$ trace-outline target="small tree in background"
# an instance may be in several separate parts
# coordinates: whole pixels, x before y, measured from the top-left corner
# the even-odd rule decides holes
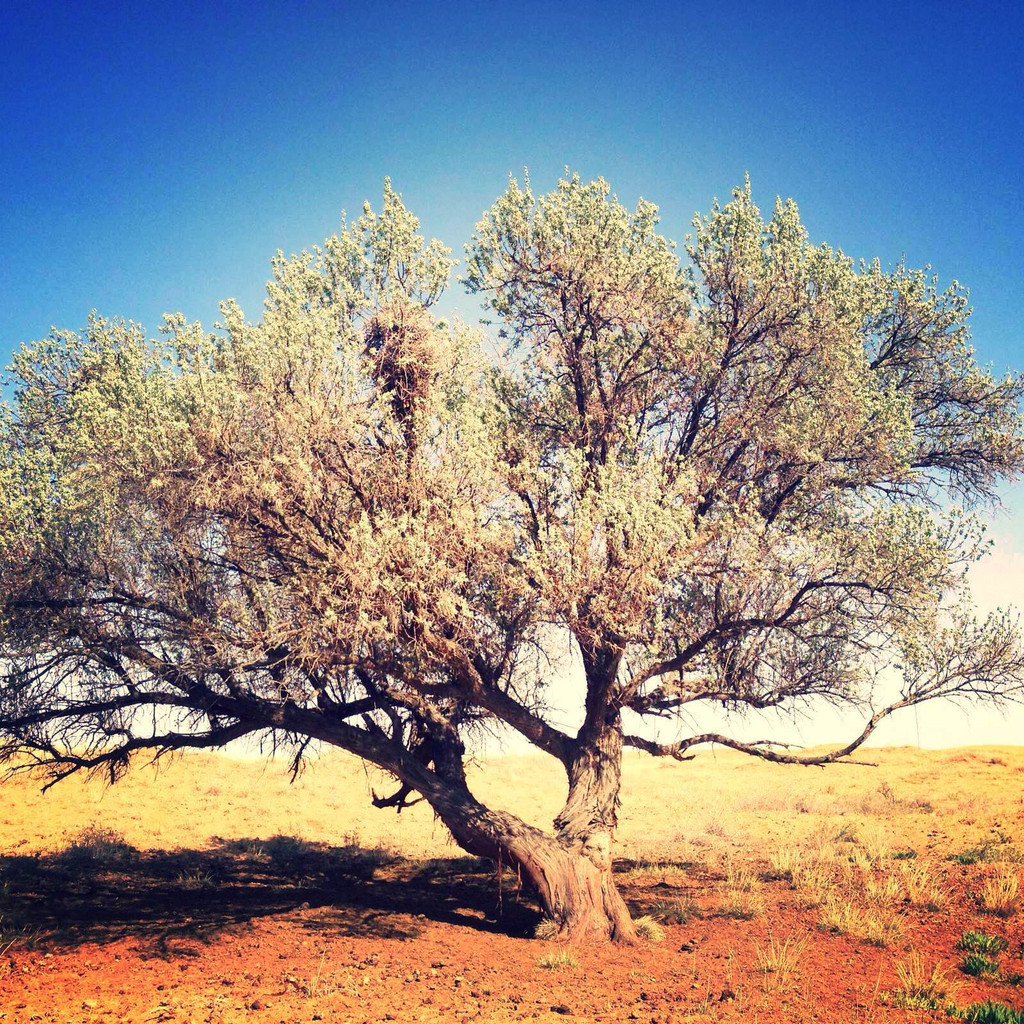
[[[0,421],[0,732],[5,759],[62,778],[83,768],[120,776],[135,754],[219,746],[248,735],[270,735],[300,759],[311,740],[342,747],[391,773],[399,788],[375,803],[401,808],[415,792],[425,798],[465,850],[518,866],[565,937],[633,939],[631,918],[611,878],[623,746],[685,760],[693,747],[716,742],[771,761],[816,765],[848,757],[889,713],[936,698],[1011,700],[1024,681],[1024,654],[1015,622],[1005,615],[977,621],[962,600],[966,568],[981,550],[973,520],[947,508],[947,495],[969,507],[1024,466],[1019,378],[997,379],[976,364],[968,343],[966,294],[901,265],[890,274],[809,242],[791,201],[764,222],[746,186],[696,224],[685,271],[646,201],[627,212],[600,182],[571,178],[540,199],[513,181],[481,221],[467,249],[466,285],[495,315],[505,346],[499,358],[487,357],[481,331],[439,321],[432,311],[454,264],[447,248],[418,236],[418,223],[386,183],[382,213],[370,210],[314,251],[276,260],[261,321],[252,323],[229,301],[215,332],[172,315],[155,341],[134,324],[93,318],[84,334],[60,332],[19,352],[12,367],[14,403]],[[568,796],[549,833],[481,804],[466,786],[466,736],[496,721],[514,729],[562,765]],[[867,708],[864,731],[841,749],[813,757],[717,734],[687,735],[682,712],[703,701],[734,711],[814,700]],[[581,728],[566,733],[545,715],[545,650],[569,636],[587,680]],[[875,679],[894,670],[903,682],[891,703],[871,705]],[[677,720],[678,739],[658,743],[642,722]]]

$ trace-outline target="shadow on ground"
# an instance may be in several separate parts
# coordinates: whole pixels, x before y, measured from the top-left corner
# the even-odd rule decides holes
[[[535,908],[516,899],[506,878],[500,901],[497,876],[489,862],[470,858],[417,862],[403,860],[383,850],[355,846],[333,847],[284,836],[263,840],[219,840],[212,849],[138,852],[109,833],[84,834],[64,852],[50,855],[0,857],[0,953],[6,945],[57,949],[129,939],[138,940],[155,954],[181,952],[180,939],[210,941],[220,933],[269,916],[284,916],[303,927],[325,934],[415,938],[430,921],[517,935],[530,935],[539,917]]]

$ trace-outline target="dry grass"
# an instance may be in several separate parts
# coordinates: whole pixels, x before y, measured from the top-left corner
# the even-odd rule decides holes
[[[938,1010],[950,1005],[954,1000],[960,984],[950,979],[946,970],[939,963],[927,969],[918,951],[913,951],[908,957],[894,965],[899,987],[886,994],[886,1001],[898,1008],[912,1010]]]
[[[980,906],[983,911],[1002,917],[1012,916],[1017,910],[1019,890],[1019,878],[1017,870],[1013,865],[1002,863],[997,866],[994,872],[984,879],[979,897]]]
[[[754,871],[747,866],[736,864],[731,857],[726,859],[725,868],[725,880],[729,888],[739,892],[750,892],[754,890],[757,884],[757,877]]]
[[[782,849],[800,851],[802,861],[817,866],[837,847],[844,858],[854,849],[871,862],[893,861],[889,851],[926,848],[928,832],[940,828],[947,838],[940,857],[983,846],[989,839],[978,815],[1000,820],[1006,831],[1024,845],[1024,806],[1020,802],[1024,749],[1008,747],[920,753],[906,748],[869,751],[880,767],[845,766],[811,774],[721,751],[703,752],[685,765],[638,755],[626,757],[617,857],[649,864],[653,873],[669,881],[714,864],[730,848],[766,863]],[[370,805],[370,789],[385,790],[388,780],[350,757],[332,752],[313,762],[293,786],[284,765],[194,752],[152,768],[141,766],[114,787],[73,777],[43,796],[28,779],[14,780],[18,813],[0,816],[0,851],[52,852],[90,826],[101,825],[123,836],[126,843],[140,850],[204,847],[223,832],[228,819],[235,835],[253,840],[256,847],[275,834],[337,845],[345,841],[397,850],[414,858],[448,858],[461,855],[424,803],[397,815],[381,813]],[[484,758],[470,773],[470,785],[484,802],[500,806],[539,826],[548,828],[564,797],[564,778],[548,757],[531,755]],[[877,794],[883,778],[903,802],[896,808]],[[986,859],[1013,855],[1013,845],[987,846]],[[917,800],[933,801],[933,814],[920,813],[910,806]],[[187,813],[180,813],[174,794],[188,793]],[[702,794],[715,793],[713,806]],[[861,808],[870,797],[870,814]]]
[[[897,875],[889,874],[868,874],[864,880],[863,885],[864,897],[868,903],[877,906],[889,906],[902,896],[904,888],[903,882]]]
[[[655,918],[666,924],[685,924],[696,918],[701,916],[701,906],[691,897],[680,897],[673,899],[656,903],[651,909]]]
[[[949,890],[937,876],[936,869],[915,860],[900,861],[898,869],[906,895],[912,905],[923,907],[930,911],[942,911],[948,907],[950,900]]]
[[[948,752],[870,751],[880,768],[849,766],[808,773],[720,752],[684,764],[627,756],[616,855],[625,896],[639,916],[638,929],[653,938],[663,925],[672,941],[636,951],[660,978],[686,975],[680,1018],[755,1019],[846,1019],[836,1008],[889,986],[888,1004],[942,1013],[954,988],[936,958],[952,971],[971,953],[1002,963],[1007,973],[963,979],[973,998],[1016,997],[1019,930],[991,915],[1019,910],[1024,832],[1024,749]],[[381,890],[403,893],[407,877],[427,887],[422,909],[429,919],[434,875],[447,886],[462,853],[423,803],[394,816],[371,808],[370,789],[385,790],[389,783],[348,757],[326,754],[291,786],[284,765],[197,754],[135,772],[113,788],[73,779],[42,797],[33,784],[16,780],[1,795],[0,852],[15,855],[45,853],[96,865],[144,863],[152,850],[224,850],[223,835],[246,874],[259,879],[285,864],[302,871],[315,844],[405,853],[414,860],[380,871]],[[548,830],[564,796],[564,774],[548,757],[486,757],[470,770],[469,784],[481,799]],[[590,951],[540,941],[533,950],[512,938],[498,948],[535,984],[584,990],[592,981]],[[311,947],[284,948],[295,980],[292,996],[317,998],[316,1016],[340,997],[331,988],[349,984],[340,965],[321,955],[310,911],[296,911],[289,926]],[[166,877],[196,906],[225,900],[232,881],[215,858],[183,858]],[[0,968],[33,942],[20,889],[6,906],[0,887],[0,952],[13,943]],[[971,938],[980,948],[953,949],[961,935],[986,926],[1011,940],[1003,954],[987,938]],[[903,956],[905,940],[924,927],[928,961]],[[898,1010],[871,1006],[864,1019],[896,1019]],[[428,921],[446,939],[467,929]],[[472,906],[473,915],[490,913],[492,894]],[[489,934],[471,932],[466,949],[491,941]],[[556,937],[552,921],[538,926],[539,938]],[[625,999],[637,994],[621,984]]]
[[[740,920],[751,920],[760,916],[764,913],[764,900],[757,893],[741,892],[728,893],[721,901],[716,912],[717,916]]]
[[[837,934],[849,935],[864,940],[873,945],[885,947],[898,943],[903,938],[904,928],[902,920],[896,913],[886,908],[860,906],[854,899],[838,895],[829,895],[822,903],[819,912],[819,923],[824,930]]]
[[[683,887],[719,878],[717,894],[705,913],[748,920],[763,915],[772,890],[761,885],[759,873],[791,884],[797,905],[813,910],[823,929],[886,945],[900,941],[903,905],[946,912],[959,872],[977,863],[977,907],[998,916],[1019,910],[1020,858],[1024,843],[1024,748],[994,748],[922,753],[906,749],[870,751],[881,767],[844,766],[811,775],[726,752],[702,753],[685,765],[637,756],[626,757],[616,858],[630,863],[629,883],[669,888],[651,914],[668,925],[689,920],[702,912]],[[73,778],[42,797],[36,784],[23,778],[8,782],[5,816],[0,817],[0,851],[53,854],[97,862],[132,857],[136,850],[211,847],[228,822],[254,864],[302,854],[302,843],[317,842],[396,851],[443,868],[461,853],[424,803],[397,815],[382,814],[370,806],[369,791],[386,789],[387,781],[350,757],[329,752],[290,786],[284,764],[189,753],[155,768],[139,768],[115,787]],[[556,766],[540,755],[485,758],[471,770],[470,783],[482,800],[511,810],[531,823],[548,829],[565,793]],[[205,889],[216,880],[199,876],[181,878],[181,884]],[[1001,822],[998,836],[987,829],[992,819]],[[929,835],[942,834],[938,847]]]
[[[578,960],[571,951],[563,949],[543,954],[537,961],[539,967],[548,970],[556,971],[559,970],[571,970],[576,969],[579,965]]]
[[[770,877],[778,878],[793,883],[805,860],[805,855],[803,851],[796,847],[787,846],[773,852],[769,855]]]
[[[861,930],[853,933],[858,937],[862,938],[870,944],[881,947],[886,947],[897,945],[904,939],[905,927],[902,917],[892,912],[871,910],[865,912]]]
[[[755,949],[757,965],[763,976],[763,987],[766,992],[775,991],[782,991],[790,987],[799,966],[807,941],[806,937],[798,938],[794,935],[789,935],[784,940],[773,936],[769,928],[767,947],[756,942]]]
[[[651,915],[644,915],[635,919],[633,923],[636,931],[639,936],[657,944],[665,940],[665,930],[657,920]]]

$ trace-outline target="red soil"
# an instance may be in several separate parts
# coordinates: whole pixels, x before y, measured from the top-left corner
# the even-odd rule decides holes
[[[884,993],[895,986],[894,965],[905,953],[819,930],[815,911],[800,908],[795,892],[783,881],[757,883],[765,911],[750,921],[715,916],[710,877],[680,877],[678,885],[624,875],[624,895],[637,914],[661,901],[690,896],[704,907],[704,916],[667,927],[664,942],[636,947],[579,948],[527,938],[537,914],[505,887],[498,923],[497,880],[477,866],[454,861],[449,872],[423,870],[412,863],[372,864],[349,852],[303,849],[288,860],[254,859],[227,845],[214,853],[143,854],[110,870],[46,858],[7,859],[11,888],[19,894],[6,905],[25,927],[27,947],[11,948],[0,960],[0,1021],[11,1024],[34,1021],[263,1022],[491,1021],[576,1019],[664,1024],[706,1020],[822,1022],[949,1020],[942,1011],[907,1011],[887,1005]],[[1024,987],[964,977],[957,969],[955,942],[966,928],[981,928],[1009,939],[1002,969],[1022,971],[1020,922],[979,915],[967,892],[977,866],[952,865],[947,880],[955,893],[950,910],[938,915],[904,907],[904,947],[913,946],[927,965],[942,963],[959,987],[954,996],[960,1005],[987,998],[1024,1007]],[[791,982],[781,988],[758,968],[758,950],[766,950],[770,936],[807,938]],[[549,969],[539,963],[544,955],[566,951],[577,963]]]

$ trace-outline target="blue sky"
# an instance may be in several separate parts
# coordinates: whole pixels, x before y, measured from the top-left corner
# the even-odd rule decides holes
[[[231,296],[257,317],[270,255],[314,244],[336,228],[342,208],[357,213],[364,197],[377,202],[387,174],[428,231],[460,252],[481,212],[525,165],[539,190],[551,187],[565,164],[588,177],[604,175],[625,203],[642,195],[662,206],[664,232],[681,242],[692,217],[750,173],[756,198],[767,209],[778,193],[796,198],[812,236],[858,256],[932,264],[945,282],[955,277],[971,288],[977,355],[997,368],[1024,367],[1024,201],[1024,100],[1019,82],[1024,18],[1020,4],[975,2],[751,3],[370,3],[85,3],[9,0],[0,10],[0,244],[0,363],[19,343],[45,335],[51,325],[80,329],[92,309],[156,326],[166,310],[213,322],[218,300]],[[1007,552],[1024,550],[1020,514],[996,524]],[[472,303],[456,289],[448,304],[472,314]],[[1020,490],[1010,493],[1011,511],[1024,509]]]

